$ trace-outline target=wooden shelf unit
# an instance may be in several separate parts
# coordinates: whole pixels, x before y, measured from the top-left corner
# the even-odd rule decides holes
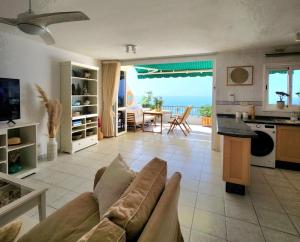
[[[9,165],[10,167],[9,158],[9,153],[19,151],[20,156],[19,160],[21,167],[22,165],[22,170],[18,172],[10,175],[15,176],[19,178],[23,178],[27,176],[37,172],[38,168],[37,155],[37,123],[31,123],[27,124],[17,124],[13,126],[8,126],[10,125],[4,124],[0,125],[0,172],[4,173],[9,174]],[[20,137],[22,143],[18,145],[8,146],[8,139],[12,137]]]
[[[98,67],[86,65],[70,61],[61,63],[61,102],[63,106],[64,113],[62,117],[61,130],[61,151],[69,153],[73,153],[87,147],[98,143],[97,135],[98,131],[98,100],[98,75],[99,69]],[[81,93],[76,93],[72,92],[72,85],[74,85],[76,90],[78,86],[87,88],[87,94]],[[90,72],[90,77],[86,78],[81,76],[74,76],[77,73]],[[96,124],[93,128],[93,134],[88,136],[90,129],[88,120]],[[75,140],[75,136],[80,134],[83,136]],[[90,103],[88,104],[84,104],[87,99]],[[79,115],[74,113],[80,111]],[[80,121],[77,125],[75,121]]]

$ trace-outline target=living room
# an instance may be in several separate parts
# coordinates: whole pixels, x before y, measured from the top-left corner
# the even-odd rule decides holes
[[[153,2],[85,1],[3,0],[0,9],[0,56],[1,100],[14,93],[14,105],[20,106],[9,116],[4,110],[6,105],[1,102],[0,157],[0,241],[191,241],[300,241],[300,175],[299,170],[300,154],[297,148],[300,141],[299,120],[300,90],[298,74],[300,67],[300,35],[299,22],[300,4],[298,0],[232,1],[197,1]],[[120,66],[200,62],[213,61],[212,116],[212,134],[193,135],[180,116],[173,117],[174,132],[148,133],[141,130],[118,136],[114,133],[116,89],[111,83],[120,81]],[[262,132],[271,136],[272,149],[266,154],[260,155],[267,140],[255,145]],[[33,15],[76,11],[58,18]],[[10,202],[5,191],[7,187],[16,191],[17,197]],[[43,29],[35,32],[31,28],[23,28],[26,23]],[[22,167],[12,166],[11,160],[19,162]],[[272,79],[280,80],[282,85],[276,86]],[[75,142],[77,147],[65,145]],[[55,122],[51,124],[51,117],[56,117]],[[69,19],[66,15],[76,13]]]

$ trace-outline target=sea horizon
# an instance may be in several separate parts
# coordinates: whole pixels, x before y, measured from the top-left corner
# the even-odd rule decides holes
[[[208,97],[190,96],[161,96],[163,100],[163,106],[186,106],[190,105],[193,106],[198,107],[206,105],[212,105],[212,97],[206,96]],[[142,96],[135,96],[135,99],[137,104],[141,104]]]

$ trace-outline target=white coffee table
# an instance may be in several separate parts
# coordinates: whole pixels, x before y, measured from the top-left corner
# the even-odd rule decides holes
[[[6,224],[20,216],[36,206],[38,206],[39,214],[39,220],[41,221],[46,218],[46,192],[49,188],[41,188],[36,185],[3,173],[0,173],[0,227]]]

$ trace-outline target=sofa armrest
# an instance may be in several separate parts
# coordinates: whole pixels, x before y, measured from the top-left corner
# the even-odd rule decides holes
[[[93,186],[94,190],[98,182],[102,176],[104,172],[106,169],[106,167],[103,167],[101,168],[96,172],[94,180],[94,188]]]

